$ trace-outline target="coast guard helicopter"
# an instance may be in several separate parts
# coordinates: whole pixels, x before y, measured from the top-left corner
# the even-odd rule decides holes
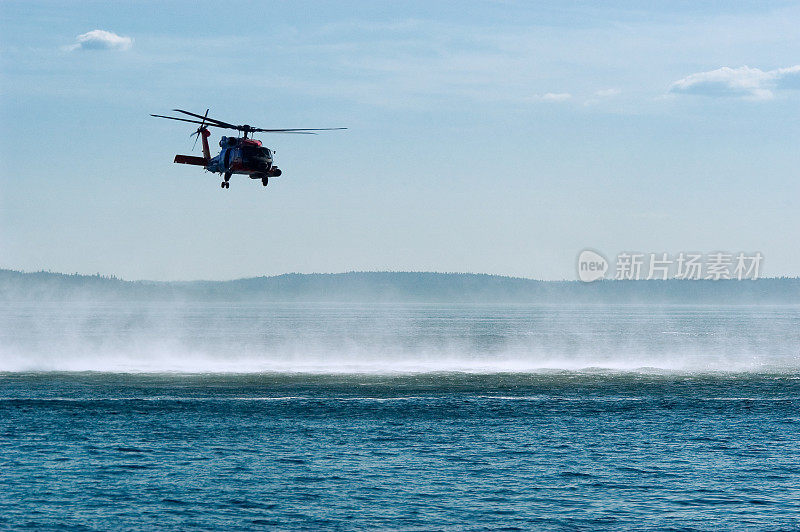
[[[202,137],[203,157],[184,155],[175,155],[174,163],[203,166],[205,170],[215,173],[223,174],[222,188],[227,189],[232,174],[248,175],[252,179],[260,179],[263,186],[267,186],[269,177],[277,177],[283,173],[274,163],[274,152],[262,145],[260,141],[247,136],[257,132],[296,134],[313,134],[317,131],[344,130],[348,128],[290,129],[268,129],[253,127],[249,125],[235,125],[208,117],[208,108],[204,116],[179,109],[172,110],[201,120],[202,121],[151,114],[151,116],[192,123],[201,125],[191,136]],[[219,145],[222,149],[218,155],[211,157],[208,138],[211,134],[207,127],[213,127],[236,130],[243,133],[243,137],[230,137],[222,136]]]

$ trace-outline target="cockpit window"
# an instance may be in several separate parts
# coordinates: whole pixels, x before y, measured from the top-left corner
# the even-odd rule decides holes
[[[242,155],[246,158],[261,158],[268,157],[268,150],[265,148],[256,147],[252,146],[247,146],[242,148]]]

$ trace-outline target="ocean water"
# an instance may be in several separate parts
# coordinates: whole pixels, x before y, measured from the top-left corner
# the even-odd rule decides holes
[[[800,529],[800,307],[642,307],[302,305],[27,305],[8,306],[0,311],[0,528],[49,530],[274,529],[526,530],[531,529]]]

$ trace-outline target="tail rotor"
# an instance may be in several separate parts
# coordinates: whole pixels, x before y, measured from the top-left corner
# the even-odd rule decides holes
[[[196,145],[200,135],[205,129],[206,131],[205,125],[208,114],[210,109],[207,109],[203,118],[200,126],[195,132],[190,135],[195,137],[195,139],[192,150],[193,152],[196,148]]]

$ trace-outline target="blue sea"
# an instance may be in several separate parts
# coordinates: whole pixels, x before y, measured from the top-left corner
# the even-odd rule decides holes
[[[131,304],[18,304],[0,309],[0,528],[47,530],[251,530],[255,529],[530,530],[624,530],[800,529],[800,307],[618,306],[253,305]]]

